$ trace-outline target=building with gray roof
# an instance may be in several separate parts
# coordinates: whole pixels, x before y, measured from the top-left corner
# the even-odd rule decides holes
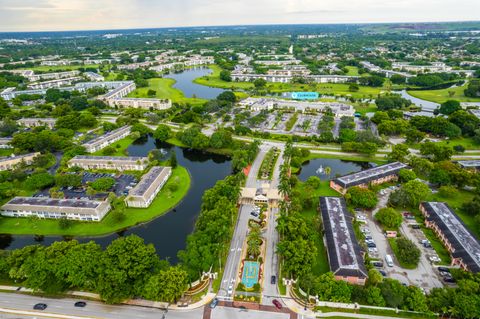
[[[420,210],[425,217],[425,225],[433,230],[450,253],[452,257],[452,265],[459,265],[462,269],[476,273],[480,272],[480,242],[470,230],[466,226],[458,216],[446,203],[440,202],[422,202],[420,205]]]
[[[9,217],[26,217],[35,216],[42,219],[49,218],[58,219],[62,218],[86,221],[99,221],[110,211],[111,207],[108,201],[81,200],[75,199],[61,199],[42,197],[15,197],[1,207],[1,215]]]
[[[106,133],[82,144],[86,149],[87,153],[92,153],[102,149],[130,135],[131,131],[131,126],[124,126],[119,128],[112,131]]]
[[[355,236],[353,228],[353,216],[348,212],[344,198],[340,197],[320,197],[320,210],[323,222],[325,240],[330,268],[337,280],[343,280],[353,284],[357,284],[364,285],[368,276],[368,273],[364,264],[363,254]]]
[[[480,160],[462,160],[457,162],[461,167],[467,169],[480,170]]]
[[[380,184],[398,179],[398,173],[401,169],[408,168],[408,165],[400,162],[394,162],[372,168],[359,172],[343,176],[330,181],[330,187],[343,194],[346,193],[347,189],[354,186],[366,187],[370,184]]]
[[[137,157],[103,156],[99,156],[77,155],[68,162],[68,167],[79,167],[83,169],[90,170],[102,169],[113,170],[125,171],[132,170],[138,170],[142,171],[147,168],[149,162],[148,157]]]
[[[147,174],[144,175],[140,181],[134,188],[130,190],[128,195],[125,201],[128,207],[133,207],[146,208],[150,206],[154,199],[161,189],[165,184],[172,173],[171,167],[167,167],[153,166]]]

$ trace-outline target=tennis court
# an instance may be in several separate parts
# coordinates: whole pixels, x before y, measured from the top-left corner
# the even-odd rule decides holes
[[[251,289],[257,283],[258,283],[259,272],[259,268],[260,266],[259,262],[249,261],[245,261],[244,264],[242,278],[242,282],[247,289]]]

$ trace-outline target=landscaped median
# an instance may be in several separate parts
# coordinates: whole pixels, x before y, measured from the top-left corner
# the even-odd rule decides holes
[[[147,222],[166,213],[179,204],[181,200],[185,197],[189,190],[191,182],[190,176],[186,168],[177,165],[173,170],[170,178],[148,208],[126,208],[124,214],[125,218],[121,220],[116,219],[112,211],[100,222],[88,222],[72,221],[70,226],[66,229],[62,229],[58,220],[52,219],[41,220],[37,218],[8,218],[4,217],[0,218],[0,233],[16,234],[21,235],[57,235],[80,236],[96,236],[109,234],[142,223]],[[175,190],[172,191],[172,184],[176,184]]]

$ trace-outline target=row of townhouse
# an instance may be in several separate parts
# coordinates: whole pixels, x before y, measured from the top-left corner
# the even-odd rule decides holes
[[[167,167],[153,166],[147,174],[144,175],[140,181],[135,187],[130,190],[125,202],[128,207],[146,208],[149,207],[159,192],[168,180],[172,173],[172,167]]]
[[[93,153],[102,149],[126,137],[130,135],[131,131],[131,126],[124,126],[119,128],[112,131],[106,133],[93,139],[82,144],[85,148],[88,153]]]
[[[40,154],[41,153],[37,152],[35,153],[31,153],[22,155],[2,157],[0,159],[0,171],[11,170],[15,169],[18,165],[23,164],[29,165],[33,162],[36,157],[40,155]]]

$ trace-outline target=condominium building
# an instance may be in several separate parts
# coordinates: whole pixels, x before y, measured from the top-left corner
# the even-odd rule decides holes
[[[394,162],[372,168],[359,172],[343,176],[330,181],[330,187],[343,194],[347,192],[348,188],[355,186],[363,187],[367,187],[371,184],[376,185],[384,183],[391,181],[396,181],[398,178],[398,173],[401,169],[408,168],[406,164],[399,162]]]
[[[249,108],[253,111],[258,111],[276,109],[288,109],[300,112],[318,112],[323,113],[328,110],[333,112],[335,116],[339,118],[345,116],[354,116],[355,110],[352,105],[336,102],[312,102],[292,100],[287,100],[271,98],[250,98],[252,97],[242,100],[238,105]]]
[[[295,76],[289,75],[279,75],[257,74],[247,74],[243,73],[233,72],[231,75],[233,81],[238,81],[243,82],[254,81],[257,79],[263,79],[268,82],[279,83],[290,83]],[[340,83],[355,82],[360,78],[357,76],[333,75],[310,75],[302,76],[307,80],[318,83]]]
[[[37,82],[29,84],[28,88],[33,90],[42,89],[59,88],[59,87],[72,85],[73,82],[82,80],[82,78],[80,77],[70,77],[68,78],[58,79],[41,82]]]
[[[364,285],[368,276],[362,253],[354,232],[353,225],[353,216],[348,212],[344,198],[340,197],[320,197],[320,210],[324,227],[325,245],[327,250],[330,269],[337,280],[343,280],[352,284]]]
[[[143,176],[139,183],[132,189],[130,190],[128,195],[125,201],[127,206],[132,207],[145,208],[149,207],[153,200],[172,174],[172,170],[171,167],[164,167],[156,166],[151,168],[149,172]]]
[[[55,118],[23,118],[16,121],[18,125],[31,128],[36,127],[45,126],[51,129],[55,128],[56,120]]]
[[[287,59],[283,60],[256,60],[255,63],[258,64],[268,66],[282,66],[300,64],[301,62],[302,61],[295,59]]]
[[[39,74],[34,74],[33,70],[31,73],[25,74],[29,81],[33,82],[37,81],[58,80],[59,79],[75,77],[79,75],[80,71],[76,70],[72,70],[72,71],[59,72],[49,73]],[[32,70],[27,70],[30,71]]]
[[[167,99],[143,98],[110,98],[106,100],[106,101],[110,107],[129,108],[139,108],[149,110],[163,110],[171,108],[172,104],[171,100]]]
[[[103,76],[98,74],[94,72],[86,72],[82,74],[89,79],[91,81],[95,81],[100,82],[98,81],[103,81],[106,79]]]
[[[457,162],[461,168],[470,169],[477,171],[479,171],[480,169],[480,160],[461,160]]]
[[[80,200],[76,199],[59,199],[43,197],[15,197],[1,207],[1,215],[9,217],[26,217],[35,216],[42,219],[50,218],[57,219],[63,218],[75,220],[90,221],[100,221],[110,211],[111,207],[109,201]]]
[[[36,152],[37,153],[31,153],[22,155],[14,156],[1,157],[0,160],[0,171],[9,170],[11,170],[15,168],[19,165],[23,163],[29,166],[40,153]]]
[[[124,82],[123,82],[118,86],[114,88],[101,97],[101,99],[108,101],[109,99],[122,98],[132,92],[136,89],[136,84],[132,81],[126,81]]]
[[[448,66],[443,62],[431,62],[430,64],[426,65],[415,65],[411,64],[408,62],[396,62],[392,63],[392,69],[397,69],[404,70],[410,72],[429,72],[433,73],[444,72],[448,72],[452,70],[452,68]]]
[[[131,126],[123,126],[123,127],[116,129],[105,134],[97,137],[89,141],[82,144],[86,149],[87,153],[92,153],[100,150],[130,135],[131,131]]]
[[[86,170],[93,169],[102,169],[123,171],[136,170],[142,171],[147,168],[149,161],[147,157],[128,157],[106,156],[95,156],[77,155],[68,162],[68,167],[79,167]]]
[[[480,242],[471,231],[467,228],[463,222],[447,204],[442,202],[422,202],[420,205],[420,210],[425,217],[425,225],[433,230],[451,255],[452,259],[452,265],[458,265],[464,270],[476,273],[480,272]]]

